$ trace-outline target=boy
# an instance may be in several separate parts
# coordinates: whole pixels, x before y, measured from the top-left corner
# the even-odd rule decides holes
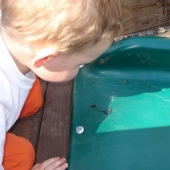
[[[56,82],[68,81],[75,77],[79,70],[79,66],[93,61],[101,54],[108,49],[114,38],[121,29],[120,20],[120,5],[118,0],[1,0],[1,8],[0,53],[0,162],[0,169],[11,170],[36,170],[40,169],[53,170],[65,170],[68,166],[65,158],[52,158],[42,163],[33,166],[35,154],[32,145],[25,139],[7,132],[18,118],[24,117],[35,113],[41,105],[42,101],[42,95],[40,83],[35,75],[47,81]]]

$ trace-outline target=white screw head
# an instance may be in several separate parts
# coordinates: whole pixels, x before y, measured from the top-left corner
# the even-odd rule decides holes
[[[84,127],[80,126],[77,126],[76,129],[76,133],[78,134],[82,134],[84,131]]]

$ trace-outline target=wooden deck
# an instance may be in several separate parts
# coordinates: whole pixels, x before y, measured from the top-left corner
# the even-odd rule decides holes
[[[71,113],[72,91],[72,81],[67,82],[63,83],[48,83],[44,81],[41,81],[42,87],[43,87],[44,103],[40,110],[34,115],[18,120],[15,124],[10,131],[14,133],[19,136],[22,136],[30,140],[34,147],[36,152],[36,163],[41,162],[52,157],[57,157],[55,156],[63,157],[67,157],[68,152],[69,132]]]
[[[44,103],[42,108],[35,115],[25,118],[19,120],[13,127],[10,131],[17,135],[25,137],[30,140],[34,147],[36,151],[36,163],[41,162],[52,157],[58,156],[63,157],[67,157],[69,146],[69,130],[71,117],[72,103],[72,93],[73,81],[62,83],[49,83],[41,81],[43,87],[44,99]],[[122,5],[123,9],[123,22],[124,34],[136,32],[166,25],[170,25],[170,0],[131,0],[130,3],[126,0],[121,0]]]

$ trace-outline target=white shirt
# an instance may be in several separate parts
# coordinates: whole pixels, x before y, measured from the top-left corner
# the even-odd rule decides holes
[[[5,45],[1,36],[0,37],[0,170],[3,170],[2,161],[3,159],[4,145],[6,133],[16,121],[18,118],[20,114],[22,108],[30,90],[35,80],[35,76],[31,71],[28,75],[23,75],[19,70],[9,52]]]

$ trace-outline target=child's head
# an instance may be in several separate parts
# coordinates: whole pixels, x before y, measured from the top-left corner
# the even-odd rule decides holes
[[[49,42],[57,47],[58,51],[66,53],[75,52],[84,49],[87,45],[96,43],[104,37],[110,37],[112,38],[116,36],[120,30],[120,5],[118,0],[1,0],[2,19],[1,23],[3,27],[23,44],[35,48],[37,44]]]
[[[28,47],[32,50],[37,53],[37,50],[47,47],[51,47],[57,51],[56,56],[60,53],[64,55],[69,54],[76,54],[81,53],[103,41],[108,40],[111,42],[119,33],[121,29],[120,18],[121,13],[119,0],[1,0],[1,13],[2,11],[1,22],[2,28],[10,35],[21,44]],[[106,50],[107,48],[102,50]],[[35,70],[32,71],[36,72]]]

